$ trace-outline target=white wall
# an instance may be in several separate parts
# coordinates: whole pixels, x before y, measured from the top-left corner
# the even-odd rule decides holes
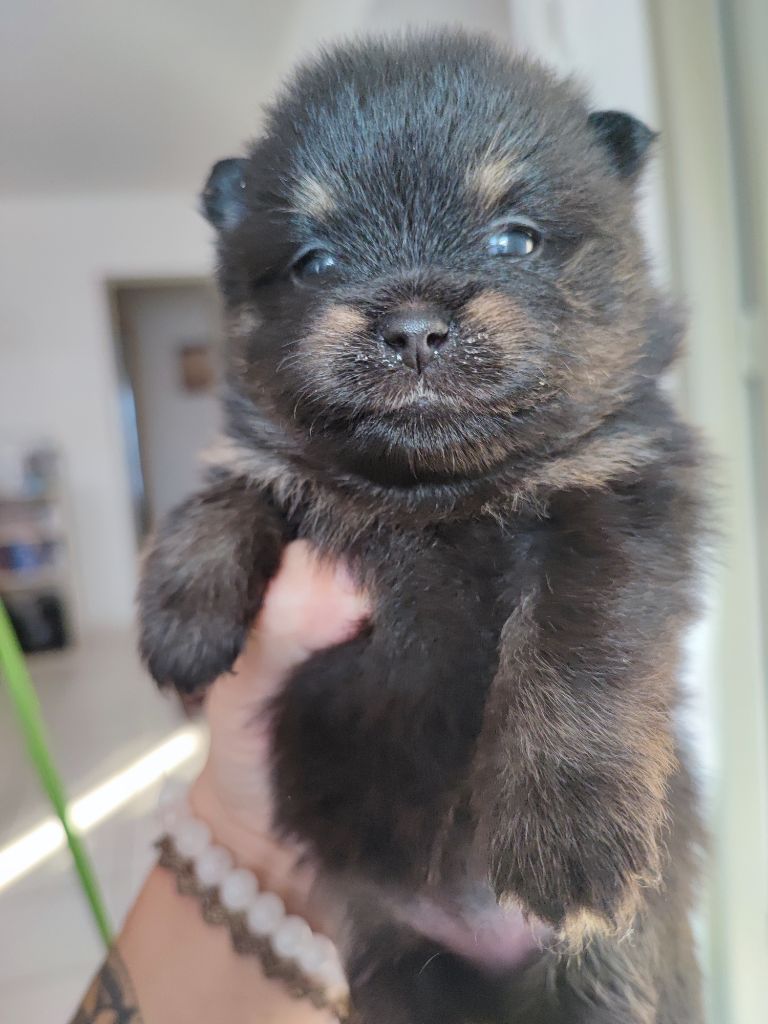
[[[293,0],[270,3],[254,0],[137,0],[130,4],[105,3],[101,0],[4,0],[0,52],[0,192],[22,195],[135,191],[194,191],[207,168],[219,157],[238,152],[242,141],[258,129],[261,103],[299,56],[316,51],[319,42],[357,33],[431,24],[459,24],[508,36],[507,0]]]
[[[200,276],[211,271],[211,241],[208,227],[196,211],[193,196],[151,195],[76,199],[0,200],[0,437],[12,439],[52,439],[63,452],[71,496],[79,621],[83,630],[130,623],[136,575],[136,553],[117,397],[116,370],[106,284],[107,278]]]
[[[510,0],[511,30],[515,46],[544,61],[560,74],[571,76],[587,87],[594,109],[619,109],[635,115],[657,131],[659,124],[659,107],[656,88],[653,48],[645,0]],[[663,282],[669,280],[669,251],[661,153],[663,149],[663,138],[661,150],[645,171],[641,192],[640,219],[647,239],[657,278]]]

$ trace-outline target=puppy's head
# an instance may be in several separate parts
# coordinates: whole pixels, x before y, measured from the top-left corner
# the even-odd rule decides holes
[[[346,45],[301,68],[268,114],[265,132],[246,157],[217,163],[202,196],[206,213],[219,232],[220,280],[231,322],[229,409],[240,435],[291,435],[310,456],[379,481],[401,484],[480,476],[515,458],[550,451],[594,426],[627,398],[640,374],[650,291],[633,214],[633,188],[654,134],[634,118],[616,112],[590,113],[580,93],[535,64],[512,58],[486,40],[448,35]]]

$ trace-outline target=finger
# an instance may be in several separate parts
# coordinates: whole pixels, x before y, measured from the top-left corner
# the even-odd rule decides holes
[[[370,614],[369,599],[355,585],[347,567],[342,563],[320,558],[306,541],[297,541],[287,547],[280,571],[267,591],[261,614],[256,625],[256,631],[263,641],[293,649],[298,657],[342,641]]]
[[[348,570],[343,564],[319,557],[306,541],[295,541],[286,547],[279,571],[268,587],[260,614],[254,626],[245,649],[233,668],[237,678],[243,683],[254,682],[261,696],[278,688],[288,672],[314,651],[339,643],[357,633],[370,614],[370,599],[355,584]]]

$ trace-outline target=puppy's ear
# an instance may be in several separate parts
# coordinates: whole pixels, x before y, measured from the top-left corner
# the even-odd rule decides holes
[[[615,168],[621,177],[630,179],[636,177],[644,165],[649,148],[658,135],[641,121],[631,115],[617,111],[600,111],[589,114],[588,123],[600,141],[609,151]]]
[[[247,160],[239,158],[229,158],[218,161],[212,169],[201,196],[202,209],[208,221],[219,230],[231,230],[239,225],[247,212],[245,192],[245,174],[247,166]]]

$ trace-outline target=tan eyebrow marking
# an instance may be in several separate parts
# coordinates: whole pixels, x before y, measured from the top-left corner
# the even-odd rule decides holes
[[[324,184],[310,175],[306,175],[298,181],[293,193],[294,204],[297,211],[310,217],[321,218],[329,213],[334,209],[336,204],[331,190]]]
[[[489,208],[499,203],[510,187],[513,171],[513,163],[509,158],[491,158],[469,169],[467,175],[467,184],[478,196],[484,207]]]

